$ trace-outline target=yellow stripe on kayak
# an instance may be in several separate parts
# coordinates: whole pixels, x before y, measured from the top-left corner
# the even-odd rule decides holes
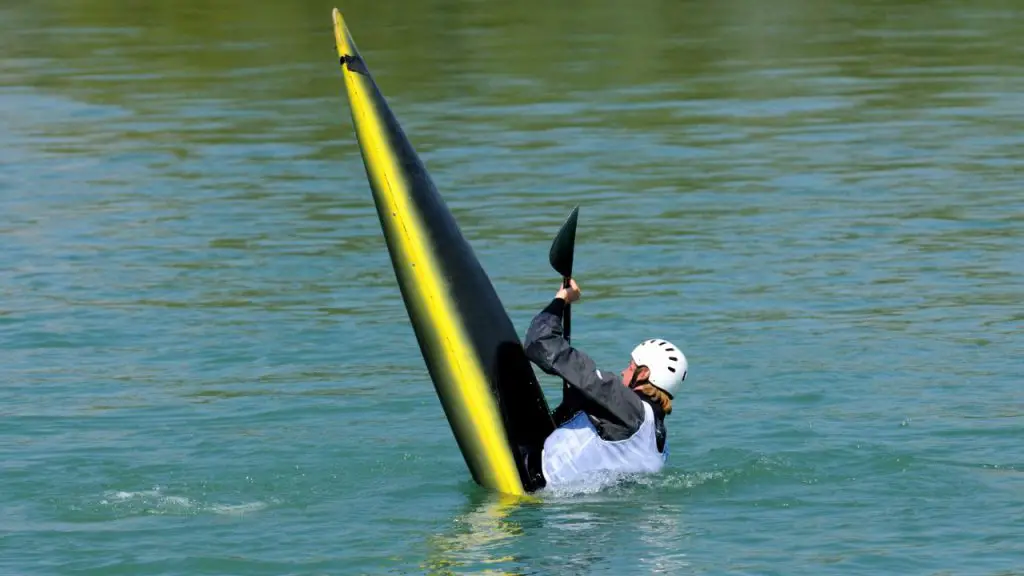
[[[457,310],[449,295],[439,266],[432,254],[431,243],[410,196],[409,183],[387,137],[388,132],[374,102],[375,87],[368,75],[350,70],[344,63],[344,57],[360,57],[339,10],[335,9],[333,15],[335,37],[355,126],[369,176],[390,209],[380,217],[390,218],[397,232],[395,240],[404,264],[410,266],[416,285],[406,287],[416,309],[425,311],[429,319],[429,334],[433,347],[440,351],[441,368],[453,393],[456,407],[469,422],[472,436],[468,442],[484,451],[483,458],[474,458],[484,465],[482,482],[486,486],[507,494],[526,494],[505,435],[503,423],[485,373],[460,321]]]

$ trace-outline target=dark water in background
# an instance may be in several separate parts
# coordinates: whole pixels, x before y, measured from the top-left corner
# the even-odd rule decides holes
[[[1016,2],[651,2],[619,3],[347,2],[341,6],[358,44],[521,331],[558,285],[545,260],[550,238],[574,203],[582,204],[576,265],[586,298],[574,314],[574,341],[610,369],[619,369],[634,342],[657,335],[680,343],[692,362],[688,388],[669,424],[672,459],[667,473],[588,494],[548,494],[540,505],[509,505],[472,485],[428,379],[387,259],[352,130],[330,31],[330,2],[70,1],[4,4],[0,9],[0,571],[4,574],[716,573],[1019,574],[1024,570],[1024,159],[1024,6]]]

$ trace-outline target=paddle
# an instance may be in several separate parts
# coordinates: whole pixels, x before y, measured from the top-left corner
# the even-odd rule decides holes
[[[572,274],[575,239],[579,206],[576,205],[554,238],[549,254],[549,261],[551,265],[563,278],[563,287],[569,287]],[[566,340],[570,341],[571,321],[570,307],[567,303],[563,316],[563,333]]]
[[[549,260],[551,267],[563,277],[563,287],[569,287],[572,274],[575,240],[579,206],[577,205],[572,211],[553,240],[549,254]],[[567,382],[563,381],[563,402],[556,410],[554,416],[556,425],[560,425],[566,416],[565,412],[569,408],[564,401],[570,389]],[[566,304],[563,315],[563,335],[567,342],[570,340],[571,326],[571,305]]]

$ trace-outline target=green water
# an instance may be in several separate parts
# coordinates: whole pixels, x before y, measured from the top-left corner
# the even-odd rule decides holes
[[[44,1],[0,6],[0,574],[394,574],[441,573],[592,574],[1023,574],[1024,554],[1024,14],[1014,2],[727,1],[723,2],[346,2],[341,6],[360,48],[488,272],[520,333],[557,287],[545,258],[551,237],[574,203],[582,204],[576,265],[585,300],[574,312],[574,342],[614,371],[639,339],[665,337],[681,345],[692,362],[688,387],[669,422],[670,465],[663,474],[584,494],[545,494],[538,504],[507,506],[472,483],[430,384],[390,268],[352,129],[331,35],[330,2]],[[559,383],[544,376],[544,388],[556,399]]]

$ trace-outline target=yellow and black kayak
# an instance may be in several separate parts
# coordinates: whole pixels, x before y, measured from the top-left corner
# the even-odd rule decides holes
[[[512,323],[491,282],[372,77],[351,36],[338,9],[333,12],[335,37],[353,122],[377,212],[398,283],[425,363],[454,435],[474,480],[484,487],[504,493],[523,494],[536,488],[525,465],[525,453],[541,445],[554,427],[545,398]]]

